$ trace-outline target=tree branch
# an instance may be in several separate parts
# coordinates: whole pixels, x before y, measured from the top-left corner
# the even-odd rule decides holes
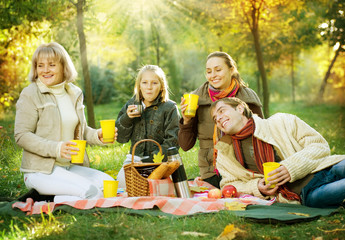
[[[77,7],[77,3],[73,3],[75,2],[71,0],[68,1],[75,6],[76,7]]]
[[[241,1],[242,10],[247,22],[250,29],[252,31],[253,28],[252,28],[248,14],[245,10],[245,4],[242,2]]]
[[[259,22],[261,12],[260,14],[260,8],[261,10],[263,3],[264,5],[264,0],[261,0],[261,1],[257,9],[257,13],[256,17],[257,25]]]

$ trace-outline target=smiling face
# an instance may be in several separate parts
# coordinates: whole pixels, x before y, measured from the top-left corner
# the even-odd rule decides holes
[[[215,88],[219,90],[223,90],[227,88],[230,85],[231,81],[231,68],[229,68],[228,64],[227,66],[223,58],[219,57],[212,57],[207,60],[206,65],[206,77],[209,83]]]
[[[218,128],[219,129],[223,132],[230,135],[233,135],[240,131],[246,124],[248,120],[243,114],[244,108],[242,105],[239,105],[235,108],[221,101],[220,100],[212,110],[212,117],[216,124]]]
[[[37,66],[36,68],[38,77],[41,81],[43,83],[47,86],[52,86],[61,83],[63,80],[63,68],[62,64],[58,61],[54,59],[45,57],[39,57],[37,62]]]
[[[141,94],[143,97],[143,101],[146,106],[150,106],[157,97],[159,93],[160,93],[162,89],[162,85],[157,75],[153,72],[148,70],[143,73],[142,76],[140,83],[140,88]]]

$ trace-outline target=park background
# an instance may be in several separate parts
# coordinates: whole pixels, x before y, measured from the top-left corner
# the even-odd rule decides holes
[[[278,112],[289,112],[299,116],[323,135],[330,144],[332,154],[345,154],[345,0],[339,0],[187,0],[97,0],[0,0],[0,127],[0,182],[0,198],[14,199],[26,192],[20,171],[21,149],[16,146],[13,136],[15,109],[15,104],[22,89],[29,84],[27,77],[31,64],[32,54],[40,44],[53,41],[62,44],[71,56],[79,74],[76,84],[84,90],[87,116],[90,126],[99,127],[99,119],[116,118],[121,107],[133,94],[134,81],[138,68],[146,64],[157,64],[165,71],[173,100],[179,103],[183,93],[192,91],[205,81],[205,65],[207,55],[214,51],[224,51],[230,54],[236,62],[241,76],[248,85],[257,92],[263,104],[266,117]],[[120,214],[81,216],[64,215],[58,220],[46,221],[39,219],[21,220],[1,217],[0,238],[11,239],[48,236],[52,239],[92,238],[106,231],[111,239],[116,235],[125,238],[144,239],[149,233],[160,239],[180,239],[182,230],[206,231],[203,227],[213,221],[215,226],[210,232],[211,236],[217,236],[229,221],[238,224],[248,232],[248,238],[257,239],[258,235],[271,239],[281,239],[305,236],[310,239],[321,235],[325,240],[343,236],[342,230],[329,233],[315,230],[314,224],[298,225],[292,232],[290,228],[277,228],[272,236],[269,228],[254,224],[248,224],[243,220],[229,217],[225,212],[220,215],[180,221],[173,223],[168,220],[162,221],[161,225],[172,225],[169,229],[170,238],[159,233],[159,229],[152,232],[151,224],[158,224],[158,219],[128,217]],[[105,147],[87,147],[92,167],[115,174],[129,150],[129,144],[115,144]],[[187,152],[180,150],[189,179],[198,176],[197,159],[198,143],[194,148]],[[322,228],[344,229],[343,215],[324,219],[317,223]],[[127,228],[133,228],[143,233],[130,232]],[[91,221],[95,221],[92,228],[85,227]],[[251,228],[258,232],[249,234]]]

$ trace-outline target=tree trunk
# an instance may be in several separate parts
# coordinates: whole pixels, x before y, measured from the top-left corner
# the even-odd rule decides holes
[[[330,64],[328,69],[322,82],[321,85],[318,96],[317,101],[323,101],[323,97],[324,93],[328,78],[329,78],[331,71],[332,68],[338,56],[341,49],[341,46],[340,46],[335,53],[335,54]]]
[[[266,118],[269,117],[269,94],[268,83],[266,75],[266,73],[264,65],[262,52],[260,44],[258,26],[257,24],[252,30],[252,34],[253,34],[255,48],[257,60],[257,64],[260,72],[262,82],[263,98],[263,103],[264,115]]]
[[[151,23],[151,27],[152,37],[155,47],[154,45],[156,52],[156,65],[160,66],[160,39],[159,32],[157,28],[154,24]]]
[[[160,37],[158,31],[156,33],[157,40],[156,49],[156,58],[157,64],[159,67],[160,63]]]
[[[83,25],[83,8],[85,1],[86,0],[78,0],[77,5],[76,3],[77,11],[77,29],[79,38],[79,42],[81,58],[82,68],[85,86],[85,94],[87,110],[88,121],[88,125],[93,128],[95,128],[95,122],[93,105],[92,90],[91,82],[88,64],[87,57],[86,41],[85,36]]]
[[[295,84],[294,68],[294,54],[292,51],[291,58],[291,79],[292,83],[291,81],[292,89],[292,101],[294,105],[295,103],[295,88],[296,82]]]
[[[264,117],[269,117],[269,94],[268,83],[265,69],[264,64],[262,51],[260,43],[259,30],[259,26],[260,12],[263,7],[263,1],[253,0],[249,1],[250,7],[248,11],[246,11],[245,3],[243,0],[241,3],[243,12],[246,19],[249,27],[253,36],[256,55],[258,68],[259,70],[262,82],[263,100],[263,107]]]
[[[263,98],[262,91],[261,82],[260,73],[259,71],[255,71],[256,80],[257,84],[257,93],[260,98]]]

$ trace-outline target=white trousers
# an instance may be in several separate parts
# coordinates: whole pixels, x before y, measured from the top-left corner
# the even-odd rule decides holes
[[[24,180],[25,184],[28,189],[32,188],[43,195],[55,195],[54,202],[72,201],[84,199],[90,199],[103,198],[103,180],[114,180],[111,176],[95,169],[76,165],[71,165],[69,168],[54,166],[53,170],[51,174],[37,173],[24,173]]]

